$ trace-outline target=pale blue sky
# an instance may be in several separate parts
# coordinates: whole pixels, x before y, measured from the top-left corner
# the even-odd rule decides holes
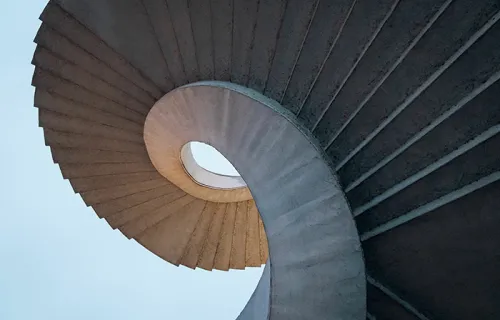
[[[205,169],[218,174],[226,175],[239,176],[239,174],[232,164],[217,150],[213,147],[207,144],[195,141],[190,144],[193,156],[193,157],[198,164]]]
[[[37,113],[32,102],[34,90],[30,85],[33,68],[30,63],[34,46],[32,42],[39,24],[38,16],[46,2],[41,0],[20,0],[16,1],[3,1],[0,16],[1,65],[0,82],[1,111],[0,140],[0,168],[1,172],[0,195],[0,320],[117,319],[235,319],[246,303],[257,283],[262,271],[258,268],[229,272],[209,272],[173,266],[158,258],[135,242],[127,240],[121,233],[112,230],[104,220],[99,220],[91,208],[87,208],[79,196],[74,194],[68,181],[62,179],[59,169],[52,162],[49,149],[44,146],[42,132],[37,123]]]

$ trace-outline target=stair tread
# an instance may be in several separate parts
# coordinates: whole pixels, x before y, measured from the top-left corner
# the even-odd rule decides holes
[[[310,92],[310,88],[314,83],[317,74],[323,66],[324,60],[329,54],[331,49],[336,43],[351,12],[356,1],[350,0],[343,0],[334,2],[324,1],[319,1],[314,17],[309,27],[309,36],[305,39],[301,49],[300,55],[297,59],[293,72],[290,76],[289,82],[283,97],[282,104],[295,113],[299,110],[302,104]]]
[[[131,185],[124,185],[106,188],[97,190],[82,192],[81,195],[84,200],[88,205],[92,205],[123,197],[132,194],[166,186],[170,186],[172,184],[162,177],[161,179],[152,180],[140,182],[135,183]]]
[[[74,83],[88,90],[104,97],[138,113],[146,115],[151,106],[149,106],[136,100],[123,91],[117,89],[106,82],[96,77],[74,64],[60,58],[41,46],[37,46],[37,48],[33,58],[33,63],[38,67],[52,73],[61,78]]]
[[[93,150],[105,150],[123,152],[127,152],[137,154],[148,154],[143,143],[132,142],[121,140],[102,138],[96,139],[92,136],[88,136],[76,133],[65,132],[44,128],[45,145],[52,146],[74,148]]]
[[[236,215],[237,203],[228,203],[226,212],[216,252],[214,262],[214,268],[220,270],[228,270],[229,268],[234,226],[235,226],[235,219]]]
[[[225,214],[228,204],[224,203],[219,203],[216,210],[210,226],[208,235],[203,247],[202,253],[198,262],[198,266],[204,269],[208,270],[212,270],[214,266],[214,260],[216,252],[220,237]]]
[[[335,46],[324,63],[323,67],[318,74],[316,81],[305,101],[300,112],[299,117],[310,130],[314,129],[317,121],[319,121],[321,116],[324,111],[349,77],[363,57],[370,45],[376,37],[378,33],[392,13],[399,0],[386,0],[374,2],[369,0],[357,1],[351,13]]]
[[[91,177],[81,178],[74,178],[70,180],[70,182],[75,192],[82,192],[101,189],[116,186],[130,184],[138,182],[153,180],[163,177],[159,173],[155,172],[138,172],[140,173],[122,174],[118,174],[106,176]]]
[[[262,92],[265,88],[274,55],[278,35],[281,23],[281,18],[285,10],[286,5],[286,1],[281,0],[275,1],[260,1],[258,5],[254,38],[251,54],[249,76],[247,86],[257,91]]]
[[[144,163],[133,163],[103,164],[58,164],[65,179],[99,176],[116,174],[127,173],[152,172],[156,172],[156,170],[151,163],[142,162]]]
[[[152,80],[163,91],[168,93],[172,88],[167,78],[168,70],[166,63],[162,55],[145,9],[141,1],[136,1],[120,2],[118,7],[113,6],[113,23],[109,23],[108,15],[104,15],[102,11],[100,2],[85,2],[59,1],[59,5],[72,16],[77,17],[79,22],[84,25],[110,47],[116,50],[132,65],[138,68],[144,76]]]
[[[280,102],[286,90],[300,54],[303,47],[304,41],[308,33],[311,21],[314,17],[317,6],[320,1],[316,0],[290,0],[287,4],[277,42],[275,56],[281,59],[274,59],[270,70],[265,92],[266,96]]]
[[[138,143],[144,143],[141,134],[104,125],[89,121],[71,117],[65,116],[61,114],[43,109],[39,109],[39,122],[42,127],[58,131],[66,132],[111,139],[121,140]]]
[[[73,117],[125,130],[137,133],[142,134],[143,130],[142,126],[139,124],[117,115],[100,110],[71,100],[54,93],[49,92],[44,89],[36,88],[34,101],[37,108],[41,108],[61,114],[69,117]]]
[[[162,96],[161,90],[150,80],[145,77],[124,58],[86,27],[64,11],[60,6],[50,1],[47,5],[40,18],[41,20],[55,30],[59,32],[67,38],[74,40],[78,39],[77,45],[108,65],[126,78],[130,79],[136,84],[151,94],[157,99]]]
[[[154,226],[147,229],[142,233],[136,237],[137,241],[159,256],[173,264],[178,265],[183,253],[194,230],[197,222],[207,202],[199,199],[193,201],[180,210],[174,213]]]
[[[258,5],[257,1],[236,0],[233,4],[234,11],[233,16],[233,44],[231,62],[231,82],[243,85],[247,84],[249,73],[249,66],[251,55],[251,50],[253,43],[254,33],[254,29],[256,21]],[[199,30],[204,29],[200,22]]]
[[[90,164],[95,163],[141,163],[150,161],[147,154],[137,154],[122,152],[102,150],[90,150],[71,148],[65,148],[51,147],[53,159],[55,163],[78,163],[82,164],[86,163]]]
[[[246,265],[252,267],[256,267],[261,265],[260,246],[259,221],[259,214],[254,201],[250,200],[248,203],[247,231],[246,244],[246,251],[245,249],[246,257]]]
[[[391,72],[391,68],[397,64],[400,58],[407,54],[407,49],[414,45],[414,39],[426,30],[426,26],[433,23],[435,17],[439,16],[441,7],[450,4],[444,0],[426,0],[418,3],[401,1],[396,7],[361,60],[347,80],[338,94],[329,106],[327,111],[313,132],[318,138],[321,144],[326,146],[331,138],[342,126],[374,88],[383,80],[385,75]],[[388,42],[394,50],[386,50]]]
[[[78,85],[67,80],[61,78],[36,66],[32,82],[34,86],[48,91],[57,93],[59,95],[85,105],[88,105],[100,110],[114,114],[142,125],[145,120],[145,115],[129,109],[111,100],[105,98]]]
[[[245,269],[246,247],[246,229],[248,212],[247,201],[243,202],[238,202],[236,211],[235,224],[233,233],[233,237],[230,256],[230,268],[235,269]]]
[[[80,66],[87,71],[107,82],[119,89],[133,96],[134,98],[147,105],[153,105],[156,99],[149,93],[135,84],[124,76],[119,74],[100,60],[83,49],[73,43],[67,38],[44,23],[41,26],[35,38],[35,42],[40,45],[59,56],[75,64]]]
[[[151,202],[156,202],[166,197],[164,204],[166,204],[187,194],[173,185],[168,185],[136,193],[119,198],[95,205],[93,207],[97,214],[101,217],[111,218],[113,222],[115,221],[119,222],[132,220],[132,218],[142,214],[142,210],[139,210],[138,206],[147,206]]]
[[[208,236],[209,231],[211,223],[216,211],[218,204],[214,202],[207,202],[205,209],[200,218],[196,227],[191,237],[186,250],[181,260],[181,264],[194,269],[197,265],[199,259],[205,242]]]
[[[153,226],[167,218],[174,213],[183,209],[187,205],[197,199],[189,195],[185,195],[171,202],[166,205],[126,223],[120,227],[120,231],[129,238],[132,238],[137,236],[147,229],[153,227]]]

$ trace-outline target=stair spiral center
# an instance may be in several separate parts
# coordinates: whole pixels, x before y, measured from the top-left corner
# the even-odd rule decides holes
[[[218,151],[210,145],[196,141],[191,141],[184,145],[181,150],[181,161],[186,172],[194,181],[203,186],[215,189],[229,189],[245,188],[246,184],[241,176],[230,162]]]

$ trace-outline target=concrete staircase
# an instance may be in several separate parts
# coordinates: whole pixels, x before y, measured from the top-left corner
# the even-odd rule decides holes
[[[95,0],[83,1],[61,0],[49,2],[41,17],[43,23],[35,40],[38,45],[33,59],[35,99],[47,143],[65,178],[100,217],[172,264],[223,270],[263,265],[268,258],[267,239],[254,201],[223,204],[211,203],[191,197],[158,174],[148,158],[142,135],[144,120],[150,108],[164,94],[181,85],[202,80],[228,81],[252,88],[284,105],[319,142],[337,173],[350,204],[363,245],[368,279],[368,319],[497,319],[500,315],[499,300],[500,148],[500,3],[486,0],[344,0],[332,1],[288,0],[187,0]]]

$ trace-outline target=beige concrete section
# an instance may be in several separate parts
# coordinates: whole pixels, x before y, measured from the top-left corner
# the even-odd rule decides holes
[[[189,175],[193,179],[199,184],[214,189],[224,189],[226,190],[240,188],[246,188],[246,184],[241,176],[227,175],[215,173],[202,167],[195,159],[192,150],[192,143],[188,143],[181,148],[181,158],[184,169]]]
[[[153,108],[149,129],[144,127],[146,116],[139,113],[150,109],[152,102],[144,109],[144,105],[137,96],[129,97],[127,90],[114,86],[118,83],[127,87],[131,85],[116,78],[110,70],[102,72],[88,58],[83,66],[71,60],[76,57],[57,54],[61,49],[66,55],[68,49],[73,50],[71,43],[64,40],[64,47],[54,44],[48,44],[55,52],[42,45],[36,50],[34,62],[37,66],[32,82],[36,87],[34,105],[39,109],[39,123],[44,132],[45,142],[52,152],[53,161],[59,165],[64,178],[69,179],[74,191],[79,193],[86,204],[93,207],[98,217],[104,218],[113,229],[119,228],[126,237],[138,239],[147,233],[147,248],[166,257],[161,246],[185,246],[182,256],[175,260],[166,260],[172,263],[182,263],[191,268],[202,267],[209,269],[216,268],[224,270],[231,268],[244,269],[247,265],[247,250],[249,265],[260,266],[263,262],[260,256],[260,236],[258,228],[258,213],[254,206],[253,227],[247,227],[249,204],[253,199],[247,187],[230,188],[224,185],[219,188],[206,186],[195,182],[185,169],[180,157],[181,148],[187,141],[200,141],[211,135],[212,122],[200,125],[193,123],[192,103],[200,104],[195,94],[179,94],[173,91],[162,98]],[[172,237],[169,243],[151,243],[152,239],[164,239],[161,234],[154,237],[148,233],[159,225],[176,222],[172,215],[184,213],[198,199],[211,203],[196,222],[186,244],[182,244],[181,237]],[[211,94],[206,97],[210,104],[229,104],[229,100]],[[168,170],[169,174],[157,170],[150,155],[158,156],[161,168]],[[115,79],[117,83],[105,84],[99,76],[104,76]],[[147,137],[155,137],[153,145],[147,150],[146,145]],[[41,28],[45,35],[37,39],[50,39],[50,30]],[[199,114],[207,119],[224,116],[220,114]],[[77,52],[79,58],[84,58],[84,52]],[[244,141],[238,136],[235,141]]]
[[[207,239],[206,239],[200,258],[198,262],[198,266],[206,270],[212,270],[214,266],[214,260],[215,256],[221,233],[221,231],[228,204],[220,203],[217,208],[211,223]]]
[[[75,83],[84,88],[95,92],[102,96],[114,101],[123,106],[140,114],[147,114],[150,107],[146,104],[138,101],[129,95],[97,77],[94,76],[81,68],[58,57],[49,51],[42,47],[38,46],[34,55],[33,62],[36,66],[48,71],[64,79]]]
[[[190,141],[199,141],[205,134],[194,121],[192,116],[188,114],[191,109],[186,106],[191,103],[189,94],[192,92],[190,91],[182,95],[176,94],[167,94],[154,105],[147,117],[144,128],[144,139],[148,153],[152,163],[159,173],[188,193],[198,198],[214,202],[236,202],[252,199],[252,195],[247,187],[228,190],[212,188],[198,184],[187,174],[181,160],[181,151],[183,146]],[[214,97],[207,97],[208,101]]]
[[[258,226],[258,211],[247,202],[254,201],[247,186],[222,184],[212,185],[204,180],[199,184],[184,170],[187,163],[181,160],[181,147],[190,141],[199,141],[215,146],[217,141],[232,139],[232,144],[243,144],[257,133],[251,133],[243,139],[240,134],[227,134],[214,139],[214,132],[229,130],[228,108],[234,101],[251,106],[245,99],[233,101],[236,96],[224,96],[210,93],[202,98],[193,90],[173,90],[156,102],[160,95],[154,99],[127,79],[120,76],[90,53],[94,48],[82,48],[63,35],[67,30],[53,30],[44,24],[35,40],[39,43],[34,56],[35,71],[32,83],[36,87],[34,103],[39,113],[39,124],[43,129],[46,144],[51,150],[53,161],[59,165],[64,178],[69,179],[74,191],[79,193],[86,204],[93,207],[98,217],[104,218],[113,229],[118,229],[129,238],[141,239],[144,246],[171,263],[181,263],[192,268],[199,266],[210,270],[214,268],[225,270],[231,268],[242,269],[248,266],[260,266],[263,262],[260,252],[261,241]],[[212,107],[219,104],[227,106],[223,112],[202,108],[193,115],[193,107],[202,105],[205,101]],[[204,211],[195,219],[190,210],[198,201],[208,202]],[[146,126],[146,114],[151,110],[148,121]],[[222,124],[214,119],[225,119]],[[246,225],[251,219],[253,226]],[[248,212],[253,207],[251,218]],[[164,233],[169,230],[169,239]],[[182,226],[189,226],[181,231]]]
[[[49,128],[58,131],[67,132],[92,136],[110,139],[122,140],[131,142],[142,143],[143,141],[142,136],[138,133],[132,132],[130,131],[112,127],[91,121],[67,116],[51,111],[44,109],[39,109],[39,125],[45,128]]]
[[[215,256],[214,264],[214,268],[221,270],[228,270],[230,262],[231,249],[233,237],[233,233],[235,222],[237,203],[228,203],[226,212],[225,217],[222,228],[219,242]]]
[[[233,237],[231,251],[230,264],[230,268],[235,269],[244,269],[246,264],[245,265],[246,249],[246,232],[248,208],[248,202],[246,201],[244,202],[239,202],[237,206],[235,222],[233,233]]]
[[[137,241],[162,258],[176,265],[178,265],[188,241],[205,206],[206,202],[202,200],[194,200],[182,209],[184,210],[175,212],[165,219],[145,231],[140,236],[136,237]]]
[[[146,150],[143,142],[137,143],[114,139],[101,138],[97,139],[95,137],[72,133],[58,131],[44,128],[45,145],[51,146],[79,148],[88,150],[91,149],[106,150],[142,154],[146,154]]]
[[[262,220],[259,215],[259,226],[260,246],[260,252],[261,262],[265,262],[267,260],[269,253],[267,237],[265,231],[264,225]]]
[[[97,177],[75,178],[70,181],[73,188],[75,192],[82,192],[101,189],[116,186],[130,184],[137,182],[153,180],[163,177],[156,172],[138,172],[140,173],[122,174],[118,174],[114,175]]]
[[[150,162],[146,154],[137,154],[122,152],[99,150],[85,150],[73,148],[67,148],[51,147],[54,163],[59,163],[133,163]]]
[[[147,229],[150,228],[161,221],[167,218],[174,213],[179,211],[183,211],[185,206],[197,199],[189,195],[185,195],[154,211],[131,221],[120,227],[120,231],[129,238],[134,238],[143,232]]]
[[[40,28],[36,36],[35,41],[42,46],[46,48],[58,56],[72,63],[82,66],[84,70],[102,79],[108,83],[115,83],[116,86],[147,105],[151,105],[155,102],[154,98],[143,89],[136,85],[131,81],[122,76],[107,65],[91,54],[75,44],[70,39],[66,38],[44,23]]]
[[[82,24],[77,21],[54,2],[49,2],[41,17],[44,23],[72,42],[76,44],[94,57],[95,57],[114,70],[126,79],[148,92],[153,96],[157,98],[161,97],[161,92],[157,86],[129,63],[124,57],[111,48],[108,44],[97,36]]]
[[[259,214],[256,207],[254,200],[248,202],[248,214],[246,230],[247,235],[246,238],[246,251],[245,249],[246,256],[245,258],[247,266],[254,267],[260,266],[261,264],[266,262],[261,260],[260,253],[260,246],[259,223]]]
[[[127,130],[141,134],[143,129],[141,125],[137,123],[122,117],[114,115],[84,104],[78,103],[54,93],[41,89],[37,89],[35,93],[35,100],[38,108],[60,113],[67,116],[79,118]]]
[[[49,91],[54,92],[62,96],[72,100],[101,110],[119,116],[137,123],[138,124],[142,124],[145,119],[145,115],[133,111],[109,99],[107,99],[100,95],[87,90],[74,83],[57,77],[56,75],[43,70],[37,67],[33,77],[33,85],[38,88],[42,88]]]
[[[181,260],[181,264],[193,269],[196,267],[202,251],[203,250],[203,246],[207,238],[212,220],[215,214],[218,204],[213,202],[207,202],[204,210],[197,224],[196,228],[191,237],[186,250]]]
[[[73,178],[100,176],[118,174],[127,173],[150,172],[154,172],[155,168],[149,163],[140,163],[98,164],[61,164],[59,165],[64,178],[68,179]]]
[[[155,198],[141,203],[132,207],[123,210],[106,218],[111,227],[117,228],[132,220],[136,219],[167,205],[172,202],[186,195],[182,190],[178,189],[173,192],[167,193],[171,190],[164,191],[161,196]]]
[[[153,199],[160,197],[164,195],[168,195],[174,192],[178,191],[182,195],[186,195],[183,191],[179,189],[174,186],[166,186],[141,192],[140,192],[116,199],[103,203],[92,206],[100,218],[107,217],[112,215],[117,214],[128,208],[131,208],[135,206]]]
[[[136,183],[132,186],[124,185],[89,191],[81,193],[87,205],[92,205],[105,202],[111,200],[120,198],[128,195],[161,187],[170,185],[170,183],[164,179],[160,179],[156,180],[152,180],[141,182]]]

